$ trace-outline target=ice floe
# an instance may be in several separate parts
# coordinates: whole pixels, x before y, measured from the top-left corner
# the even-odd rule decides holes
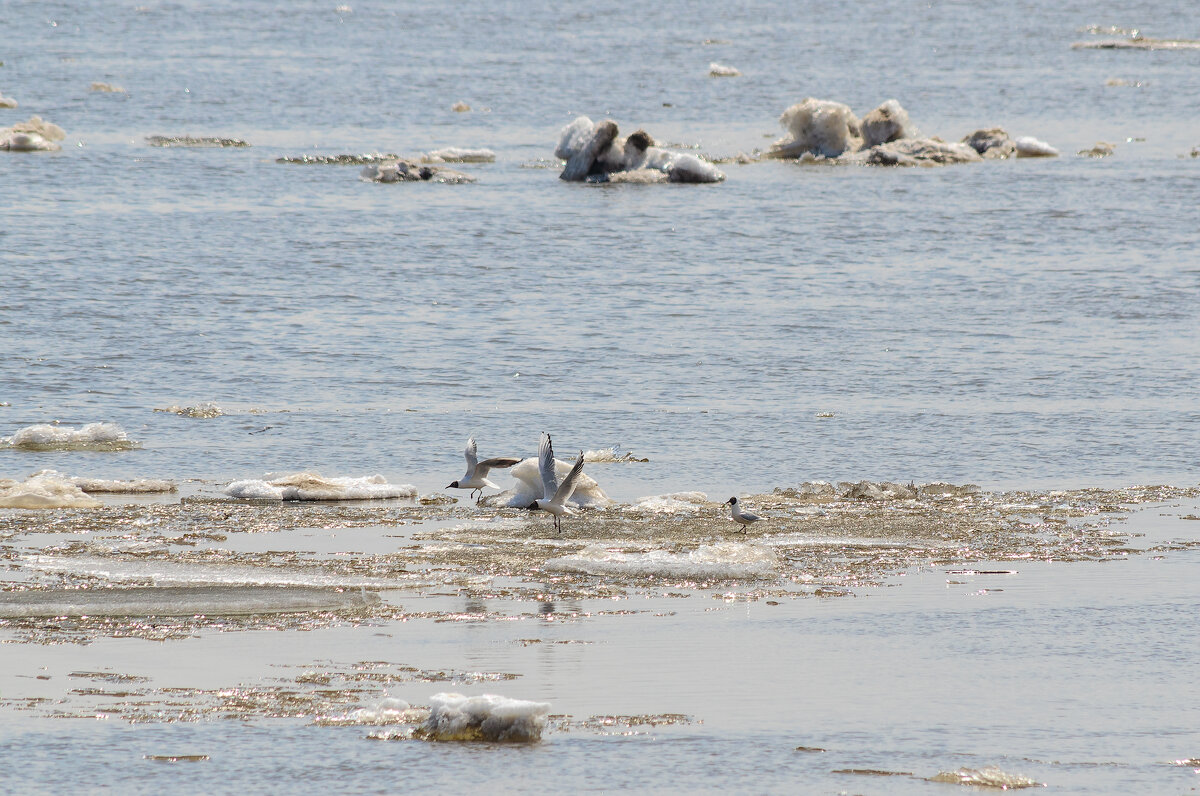
[[[779,120],[789,135],[776,141],[764,157],[878,166],[945,165],[1008,157],[1013,154],[1028,157],[1036,146],[1020,143],[1034,139],[1011,140],[1002,128],[980,128],[958,142],[948,142],[936,136],[922,137],[898,101],[890,98],[860,120],[847,105],[829,100],[807,98],[785,110]],[[1041,154],[1052,155],[1058,152],[1038,141]]]
[[[108,83],[96,81],[90,84],[90,91],[98,93],[127,93],[123,87]]]
[[[416,486],[391,484],[381,475],[361,477],[326,477],[310,472],[302,472],[276,478],[240,480],[229,484],[224,490],[225,495],[242,499],[298,501],[335,501],[401,498],[412,500],[417,498],[418,492]]]
[[[11,448],[35,451],[62,450],[81,450],[102,451],[127,450],[139,447],[139,443],[129,438],[121,426],[110,422],[95,422],[79,428],[49,424],[38,424],[20,429],[12,437],[0,437],[0,448]]]
[[[709,70],[708,75],[711,77],[735,77],[743,75],[740,71],[734,67],[715,62],[709,64]]]
[[[463,163],[489,163],[496,161],[496,155],[494,151],[484,148],[477,149],[454,147],[447,147],[422,154],[421,161],[427,163],[444,163],[448,162]]]
[[[430,165],[423,165],[414,161],[403,159],[398,159],[379,163],[369,164],[363,167],[359,177],[364,181],[383,183],[412,182],[430,182],[450,184],[474,183],[475,178],[462,172]]]
[[[543,564],[546,570],[606,576],[676,578],[691,580],[716,580],[756,578],[771,575],[779,564],[775,551],[756,545],[729,542],[700,546],[689,552],[679,553],[662,550],[651,550],[647,552],[623,552],[600,546],[590,546],[572,555],[549,559]]]
[[[0,478],[0,508],[44,509],[61,508],[97,508],[103,504],[89,496],[79,487],[57,473],[50,471],[43,471],[21,482]]]
[[[1023,136],[1014,140],[1017,157],[1054,157],[1059,155],[1059,151],[1049,144],[1031,136]]]
[[[145,138],[148,145],[156,147],[182,147],[205,148],[242,148],[250,146],[249,142],[242,139],[187,135],[179,136],[170,136],[152,135]]]
[[[988,787],[1006,790],[1045,786],[1041,782],[1019,775],[1008,774],[997,767],[989,767],[981,769],[962,768],[949,772],[940,772],[927,780],[931,782],[958,784],[979,787]]]
[[[1141,36],[1135,30],[1130,38],[1113,38],[1090,41],[1075,42],[1071,45],[1073,49],[1115,49],[1138,50],[1193,50],[1200,49],[1200,40],[1176,39],[1161,39]]]
[[[13,109],[18,107],[18,103],[16,99],[10,97],[6,97],[2,94],[0,94],[0,108]]]
[[[1115,153],[1115,145],[1107,142],[1098,142],[1090,148],[1085,150],[1080,150],[1077,154],[1081,157],[1098,158],[1102,158],[1110,156]]]
[[[0,129],[0,150],[19,152],[48,151],[57,151],[61,149],[59,142],[65,138],[65,132],[55,124],[44,121],[40,116],[34,115],[28,121],[18,123],[8,128]]]
[[[534,742],[540,740],[550,708],[548,703],[525,701],[489,694],[468,697],[457,693],[440,693],[431,696],[429,717],[416,733],[417,737],[437,741]]]
[[[235,616],[357,609],[379,602],[378,595],[363,591],[297,587],[204,585],[200,586],[30,590],[0,594],[0,618],[132,616]]]
[[[694,155],[674,152],[658,147],[652,137],[643,130],[638,130],[627,137],[619,137],[617,124],[609,119],[594,124],[589,118],[580,116],[561,130],[554,156],[567,161],[559,177],[566,181],[616,182],[650,183],[661,182],[694,183],[711,183],[725,180],[725,175],[712,164]]]

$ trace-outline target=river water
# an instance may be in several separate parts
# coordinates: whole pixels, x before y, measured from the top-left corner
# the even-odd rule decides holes
[[[1188,634],[1200,561],[1183,518],[1200,468],[1200,50],[1073,49],[1102,39],[1200,39],[1194,9],[1186,3],[1065,2],[1014,6],[872,1],[835,5],[672,3],[606,9],[581,3],[7,2],[0,45],[0,129],[38,114],[63,128],[62,151],[0,154],[0,439],[39,423],[115,423],[138,445],[125,451],[0,449],[0,477],[19,481],[46,467],[79,478],[172,480],[181,491],[159,498],[103,497],[104,508],[3,511],[9,588],[209,582],[143,550],[201,525],[216,553],[178,566],[242,566],[224,583],[272,584],[269,550],[318,560],[298,584],[379,589],[385,602],[423,615],[223,633],[209,624],[159,643],[101,627],[71,645],[47,628],[8,628],[0,699],[64,699],[85,680],[71,671],[128,673],[141,661],[154,688],[218,689],[270,680],[272,667],[388,661],[420,668],[521,675],[511,681],[428,681],[392,690],[415,705],[454,688],[547,702],[566,717],[533,747],[372,743],[363,728],[331,727],[260,710],[245,722],[48,721],[49,710],[5,710],[0,745],[30,761],[22,790],[397,789],[412,776],[437,788],[935,792],[937,771],[998,765],[1064,792],[1181,792],[1197,786],[1188,768],[1170,765],[1200,755],[1193,686],[1180,677],[1200,662]],[[1031,489],[1046,517],[1058,510],[1049,490],[1065,490],[1064,504],[1087,504],[1084,488],[1169,483],[1174,549],[1128,554],[1046,550],[1022,537],[979,550],[1019,587],[947,586],[968,556],[937,555],[921,532],[864,526],[867,534],[923,546],[868,577],[821,571],[812,584],[842,589],[840,599],[782,595],[822,563],[789,555],[753,576],[640,566],[574,576],[590,584],[539,614],[535,594],[506,599],[507,579],[526,584],[496,538],[463,542],[452,529],[473,516],[544,537],[545,520],[495,508],[363,507],[364,515],[209,509],[228,483],[269,473],[380,476],[429,496],[459,476],[469,434],[484,455],[534,456],[539,432],[552,432],[559,454],[620,447],[646,462],[586,466],[618,504],[646,496],[700,490],[715,541],[730,533],[715,506],[730,494],[751,495],[786,523],[761,533],[787,535],[807,522],[809,503],[773,505],[765,495],[810,480],[978,483],[986,494]],[[979,127],[1001,126],[1062,153],[936,168],[866,168],[747,159],[783,135],[779,114],[808,96],[847,102],[860,116],[890,97],[925,134],[957,140]],[[727,180],[713,185],[571,185],[558,180],[557,131],[579,114],[721,161]],[[385,152],[416,156],[443,147],[491,148],[496,161],[453,165],[476,183],[387,185],[359,180],[359,167],[276,162],[298,156]],[[389,544],[486,546],[488,555],[459,564],[439,558],[427,583],[375,582],[336,565],[354,551],[391,556]],[[650,518],[642,540],[621,524],[622,555],[683,555],[706,542],[690,525],[687,538],[656,546],[664,518]],[[248,147],[152,147],[147,136],[211,136],[246,140]],[[610,578],[645,613],[607,615],[594,589]],[[687,716],[607,733],[583,721],[594,715]],[[370,543],[296,534],[328,526],[375,528]],[[200,763],[143,762],[142,756],[199,748]],[[540,584],[553,554],[516,556]],[[1157,509],[1115,523],[1142,533]],[[887,769],[916,777],[834,774],[834,770]],[[710,78],[712,62],[737,67],[741,77]],[[406,536],[396,523],[426,523],[428,538]],[[1103,140],[1114,153],[1100,158],[1076,155]],[[602,520],[575,532],[612,540]]]

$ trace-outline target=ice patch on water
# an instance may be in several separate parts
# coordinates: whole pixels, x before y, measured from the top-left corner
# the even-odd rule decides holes
[[[91,577],[114,583],[151,583],[157,586],[239,586],[335,588],[339,587],[392,589],[409,584],[402,580],[341,575],[314,570],[292,570],[228,564],[186,564],[163,560],[117,560],[109,558],[65,557],[42,555],[26,555],[19,559],[22,566],[32,571]],[[108,551],[112,553],[138,554],[151,551],[143,542]],[[170,550],[165,545],[157,545],[152,549],[166,553]],[[413,573],[412,579],[420,579],[419,573]]]
[[[626,137],[619,137],[617,124],[609,119],[595,124],[588,117],[578,117],[562,129],[555,154],[567,162],[559,178],[568,181],[657,183],[662,182],[689,183],[708,183],[724,181],[725,176],[716,166],[691,154],[677,153],[658,147],[652,137],[643,130],[638,130]]]
[[[810,97],[784,111],[779,120],[780,124],[790,133],[790,137],[777,140],[766,154],[771,157],[792,158],[808,153],[827,158],[834,158],[857,148],[860,143],[861,130],[859,121],[850,108],[845,104],[827,100],[821,100]]]
[[[0,594],[0,618],[38,618],[68,616],[233,616],[339,610],[365,607],[379,601],[378,595],[355,591],[343,592],[331,589],[302,588],[205,586],[201,587],[166,587],[31,590]]]
[[[96,508],[102,506],[100,502],[90,497],[81,489],[59,474],[52,471],[43,471],[32,476],[24,482],[0,479],[0,508],[48,509],[53,508]]]
[[[628,510],[663,514],[696,513],[710,503],[706,493],[693,491],[666,494],[639,498],[637,502]]]
[[[175,492],[177,488],[173,483],[164,480],[152,479],[116,480],[79,477],[68,477],[54,470],[41,470],[32,477],[47,476],[62,480],[74,485],[86,493],[138,494]]]
[[[772,550],[760,546],[729,542],[701,546],[687,553],[674,553],[664,550],[653,550],[643,553],[626,553],[598,546],[588,547],[574,555],[547,560],[544,565],[547,570],[602,575],[633,577],[663,577],[693,580],[736,579],[756,578],[773,574],[779,560]]]
[[[518,700],[490,694],[469,697],[456,693],[439,693],[431,697],[429,717],[419,730],[418,736],[429,740],[449,741],[538,742],[545,727],[550,705],[546,703]]]
[[[99,451],[126,450],[138,447],[139,443],[128,438],[125,431],[116,423],[99,422],[87,424],[80,428],[47,424],[39,424],[20,429],[12,437],[0,437],[0,447],[39,451],[54,450],[94,450]]]
[[[465,173],[434,165],[421,165],[414,161],[398,159],[378,164],[365,165],[359,174],[362,181],[384,183],[413,182],[429,182],[451,184],[461,184],[474,182],[475,178]]]
[[[489,503],[511,507],[526,508],[533,502],[544,498],[544,490],[539,471],[537,459],[532,457],[522,461],[510,470],[511,475],[518,481],[514,488],[493,497]],[[568,503],[576,506],[603,509],[614,503],[587,472],[582,472],[577,479],[575,490]],[[555,472],[560,484],[570,471],[573,464],[555,459]]]
[[[1044,783],[1025,777],[1006,773],[997,767],[993,766],[977,770],[967,768],[963,768],[950,772],[940,772],[927,781],[957,784],[980,787],[988,787],[1006,790],[1033,787],[1044,787]]]
[[[1017,157],[1053,157],[1059,155],[1059,151],[1049,144],[1031,136],[1023,136],[1014,140],[1015,149]]]
[[[465,163],[488,163],[496,161],[496,155],[494,151],[484,148],[471,148],[447,147],[426,153],[421,158],[422,162],[429,163],[442,163],[446,162]]]
[[[127,93],[123,87],[105,82],[94,81],[90,85],[90,89],[92,92],[103,93]]]
[[[34,115],[28,120],[0,130],[0,150],[29,152],[36,151],[59,151],[61,147],[57,142],[65,139],[65,132],[55,124],[44,121],[40,116]]]
[[[734,77],[743,75],[740,71],[734,67],[715,62],[711,62],[709,66],[709,71],[708,73],[710,77]]]
[[[0,108],[6,108],[10,109],[19,107],[17,100],[0,94]]]
[[[252,479],[236,481],[228,485],[223,491],[233,498],[262,500],[309,501],[336,501],[402,498],[411,500],[416,499],[418,492],[416,486],[391,484],[381,475],[361,477],[324,477],[316,473],[302,472],[268,480]]]
[[[170,136],[152,135],[145,138],[148,145],[156,147],[186,147],[209,148],[244,148],[250,146],[249,142],[242,139],[202,136],[185,135],[181,136]]]

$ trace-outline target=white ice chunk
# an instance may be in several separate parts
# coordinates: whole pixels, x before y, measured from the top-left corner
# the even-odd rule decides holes
[[[439,693],[431,697],[429,717],[421,728],[420,736],[430,740],[455,741],[533,742],[540,740],[550,707],[548,703],[518,700],[490,694],[469,697],[456,693]]]
[[[84,493],[81,489],[54,471],[43,471],[22,482],[0,479],[0,508],[46,509],[51,508],[96,508],[102,506],[100,502]]]
[[[117,423],[89,423],[78,429],[72,427],[47,424],[38,424],[20,429],[11,437],[0,437],[0,447],[6,447],[30,450],[124,450],[138,447],[138,443],[128,438],[125,431]]]
[[[857,148],[861,134],[859,121],[847,105],[831,101],[808,98],[788,108],[781,116],[779,121],[792,137],[777,140],[766,154],[773,157],[794,158],[806,153],[832,158]]]
[[[1059,151],[1049,144],[1031,136],[1023,136],[1018,138],[1014,141],[1017,157],[1053,157],[1059,155]]]
[[[324,477],[316,473],[302,472],[270,480],[254,479],[235,481],[225,488],[224,493],[234,498],[266,500],[311,501],[331,501],[399,498],[414,499],[419,495],[416,486],[391,484],[381,475],[355,478],[351,477]]]

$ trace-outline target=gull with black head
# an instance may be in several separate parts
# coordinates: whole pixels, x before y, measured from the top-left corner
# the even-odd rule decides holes
[[[517,465],[521,460],[517,458],[501,457],[478,461],[476,440],[472,437],[468,441],[464,454],[466,459],[467,466],[466,475],[461,479],[453,482],[446,488],[471,489],[471,495],[478,500],[482,495],[483,489],[487,487],[498,489],[502,488],[487,478],[489,470],[507,468]]]
[[[556,479],[554,454],[550,435],[543,431],[539,446],[539,471],[543,484],[544,498],[535,501],[529,506],[530,510],[541,510],[553,514],[555,531],[561,533],[561,518],[563,514],[575,514],[567,505],[571,497],[583,468],[584,456],[582,450],[569,472],[560,484]]]
[[[736,522],[741,526],[743,532],[746,532],[747,527],[753,523],[761,520],[761,517],[750,512],[742,510],[737,497],[732,497],[724,503],[731,506],[731,519]]]

